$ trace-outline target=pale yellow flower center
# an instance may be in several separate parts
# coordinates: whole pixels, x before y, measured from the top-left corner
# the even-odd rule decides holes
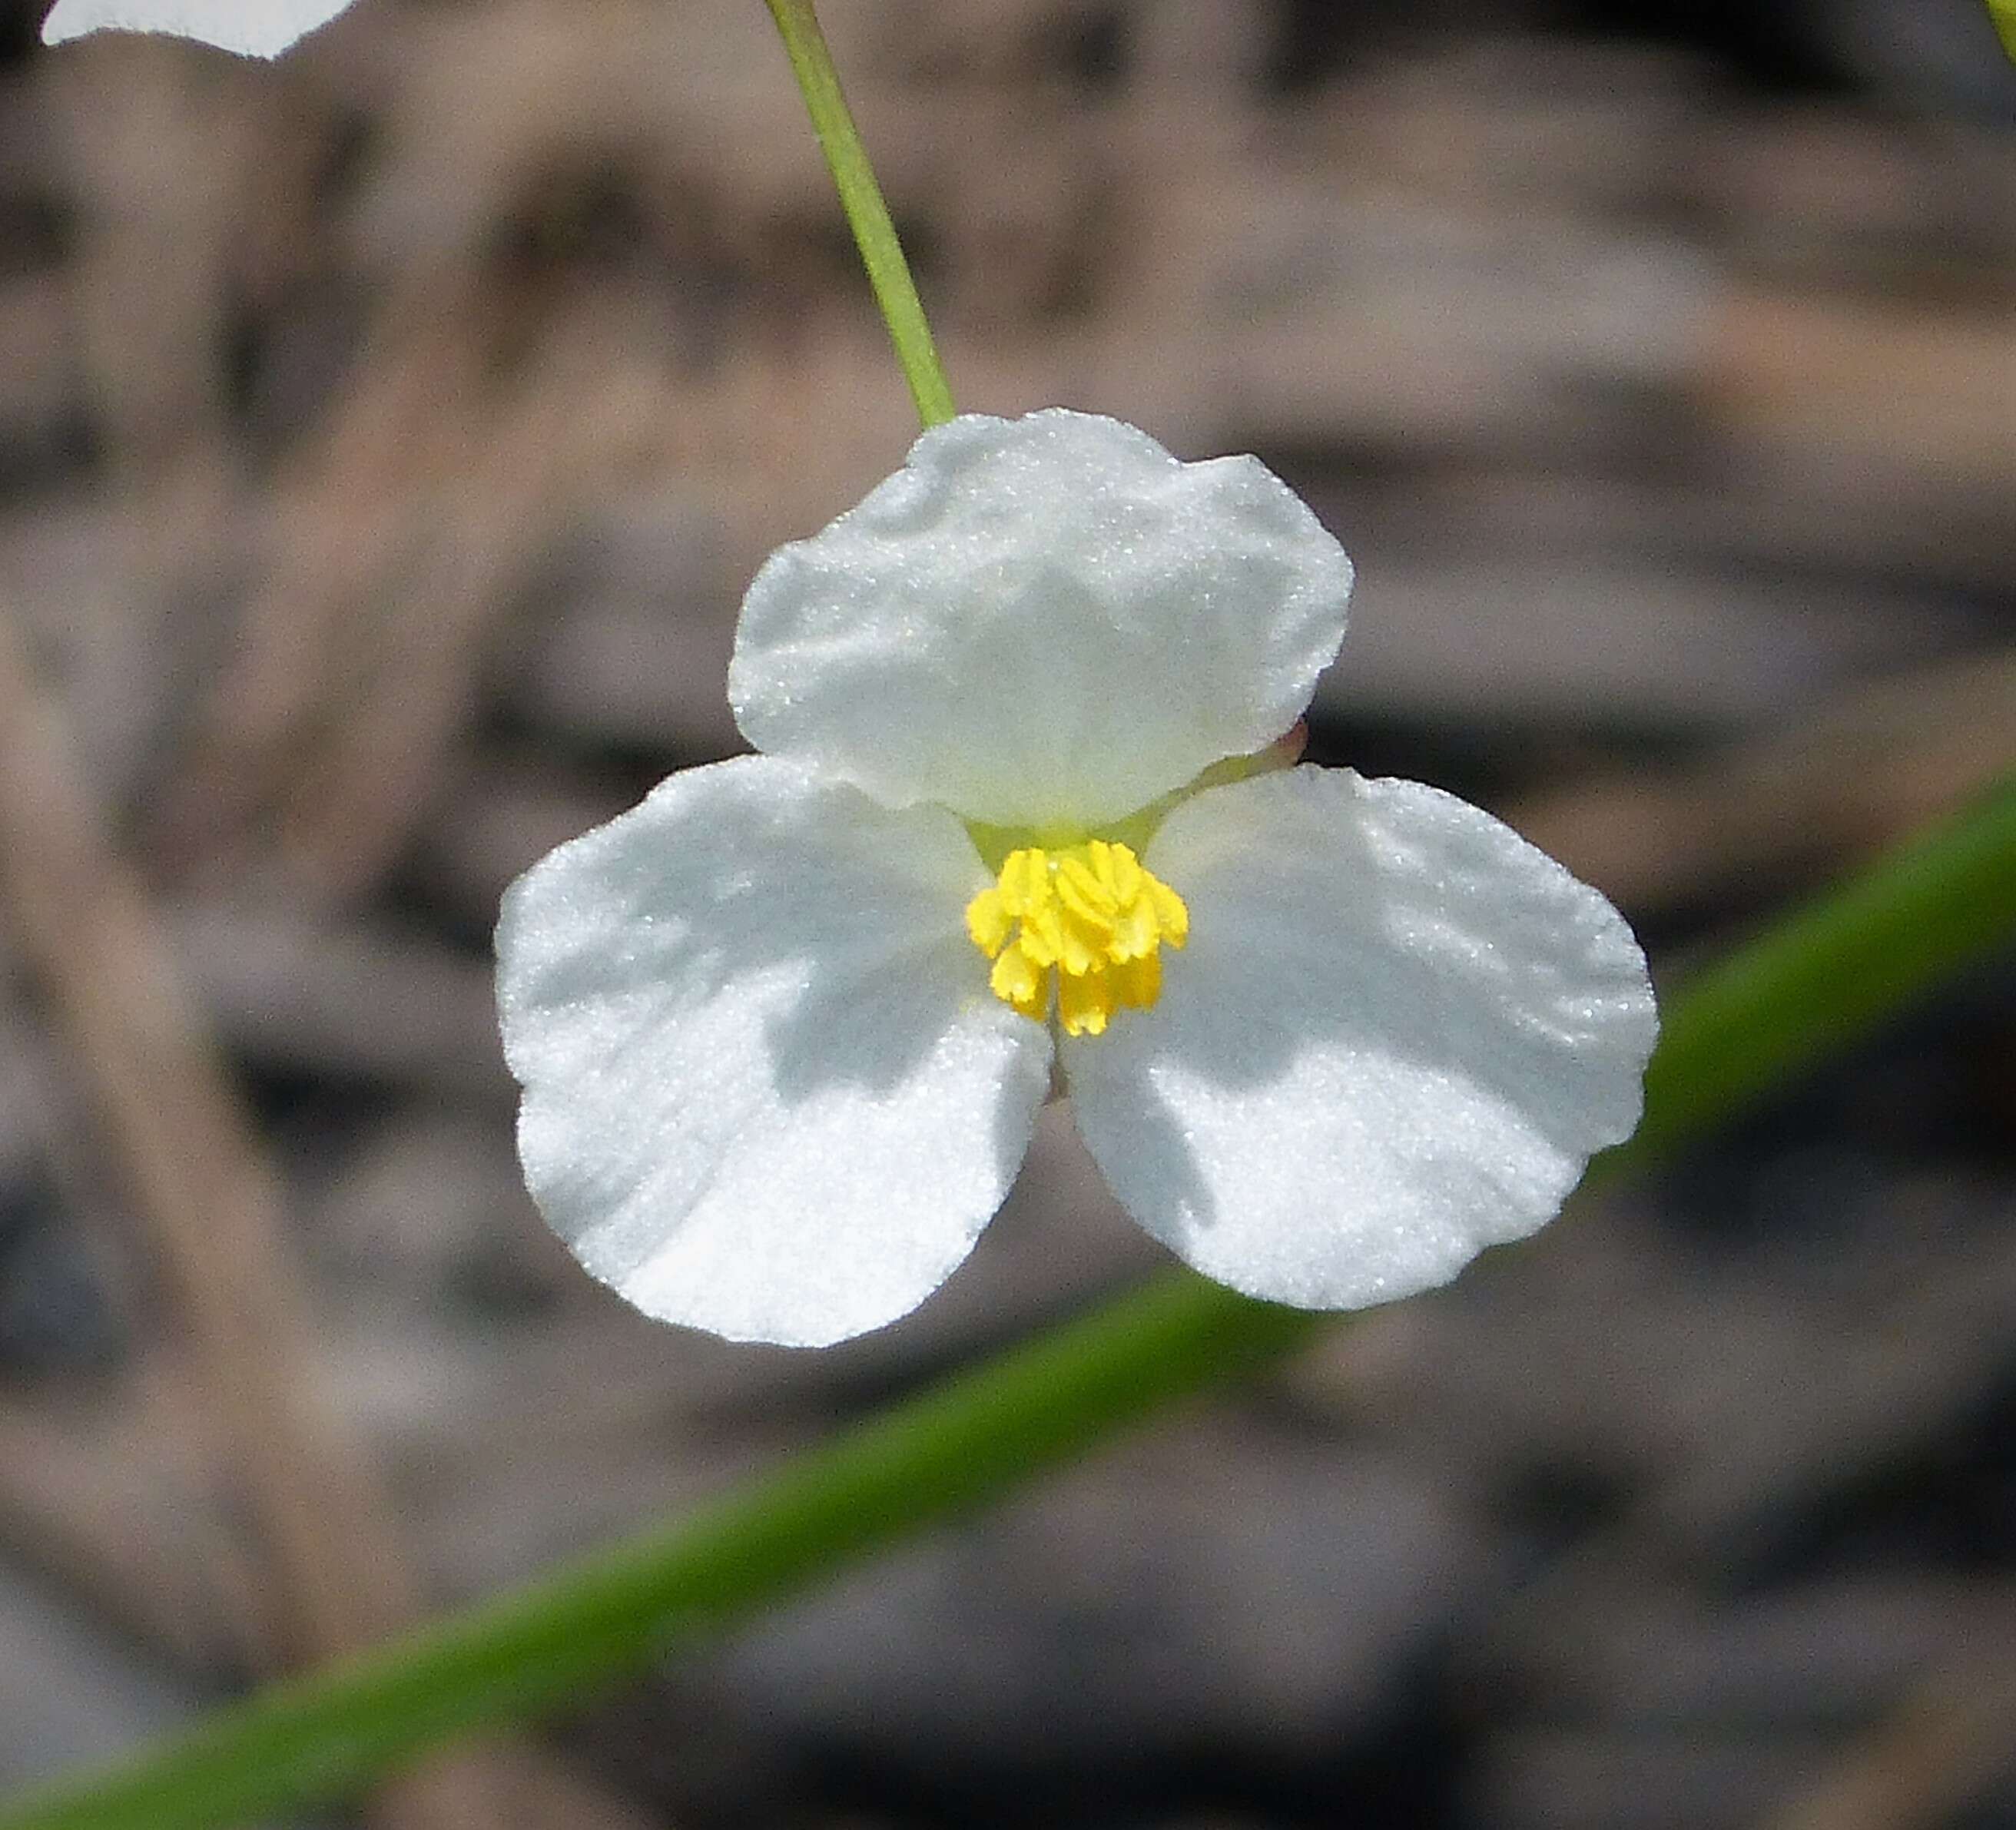
[[[1189,913],[1179,895],[1143,866],[1134,852],[1124,844],[1095,840],[1060,848],[1028,847],[1008,855],[995,884],[974,897],[967,910],[967,929],[976,946],[994,963],[989,981],[993,993],[1026,1017],[1042,1022],[1049,1014],[1053,975],[1058,1019],[1068,1035],[1099,1035],[1117,1007],[1151,1008],[1161,992],[1161,946],[1181,949],[1188,937]]]

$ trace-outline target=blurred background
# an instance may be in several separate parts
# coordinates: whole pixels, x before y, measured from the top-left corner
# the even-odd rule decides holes
[[[36,0],[0,11],[0,1789],[117,1749],[254,1681],[671,1516],[731,1479],[1155,1266],[1053,1111],[1011,1208],[949,1289],[905,1324],[826,1354],[732,1347],[641,1321],[571,1267],[520,1188],[488,992],[488,930],[509,877],[672,769],[736,748],[722,681],[740,587],[768,549],[814,529],[898,463],[914,423],[758,0],[369,0],[274,67],[131,38],[41,51]],[[966,407],[1114,411],[1187,456],[1254,449],[1305,492],[1359,562],[1354,631],[1313,715],[1314,755],[1430,779],[1487,802],[1622,905],[1672,984],[1777,909],[1971,796],[2016,760],[2016,83],[1975,1],[828,0],[827,23]],[[472,1753],[367,1807],[382,1825],[865,1830],[923,1825],[1658,1830],[2016,1825],[2016,962],[2005,957],[1676,1166],[1476,1266],[1451,1289],[1338,1328],[1296,1363],[527,1736]]]

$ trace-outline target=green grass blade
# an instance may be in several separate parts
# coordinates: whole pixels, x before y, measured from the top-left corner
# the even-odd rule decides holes
[[[578,1699],[674,1644],[718,1629],[843,1565],[1014,1487],[1185,1394],[1266,1363],[1306,1339],[1323,1319],[1247,1300],[1180,1271],[859,1425],[667,1530],[627,1544],[338,1667],[273,1688],[137,1755],[118,1770],[60,1784],[0,1814],[0,1830],[201,1830],[341,1796],[455,1733],[508,1723]],[[1604,1160],[1607,1174],[1638,1168],[1744,1108],[1788,1075],[1849,1043],[1928,985],[2016,935],[2016,784],[1771,929],[1669,1003],[1640,1137]]]

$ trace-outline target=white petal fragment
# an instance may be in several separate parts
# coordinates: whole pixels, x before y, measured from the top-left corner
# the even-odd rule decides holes
[[[507,1059],[524,1086],[519,1140],[528,1183],[548,1219],[587,1268],[648,1313],[740,1339],[820,1345],[879,1327],[913,1309],[959,1263],[1012,1183],[1049,1083],[1048,1034],[992,997],[961,913],[986,875],[959,823],[937,809],[893,812],[787,763],[754,757],[675,775],[632,811],[551,853],[508,892],[498,935],[499,1000]]]
[[[819,535],[779,550],[758,573],[744,603],[729,689],[742,729],[758,747],[839,773],[891,805],[934,800],[975,820],[1020,827],[1086,828],[1115,820],[1183,785],[1219,758],[1259,750],[1294,723],[1342,638],[1352,571],[1342,549],[1290,490],[1251,456],[1182,464],[1145,434],[1111,420],[1056,409],[1013,420],[967,416],[925,433],[901,470]]]
[[[272,58],[344,10],[351,0],[58,0],[42,27],[45,41],[55,44],[103,30],[160,33],[189,38],[245,56]]]
[[[1658,1027],[1644,960],[1628,927],[1600,895],[1481,810],[1425,785],[1306,767],[1204,793],[1174,810],[1146,861],[1189,902],[1190,946],[1167,961],[1161,1000],[1150,1011],[1123,1014],[1103,1037],[1064,1043],[1063,1058],[1079,1127],[1113,1190],[1137,1220],[1200,1270],[1249,1294],[1309,1308],[1350,1308],[1392,1299],[1446,1281],[1484,1246],[1525,1236],[1553,1217],[1593,1153],[1629,1135],[1641,1111],[1641,1077]]]

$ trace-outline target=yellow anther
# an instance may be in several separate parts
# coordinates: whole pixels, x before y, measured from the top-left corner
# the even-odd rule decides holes
[[[1048,885],[1050,860],[1042,848],[1028,848],[1012,853],[1004,864],[998,885],[1006,907],[1011,915],[1020,917],[1040,910],[1049,901]]]
[[[1099,878],[1089,861],[1068,855],[1060,856],[1052,876],[1053,886],[1057,899],[1067,913],[1089,924],[1110,922],[1118,909],[1118,901],[1111,889]]]
[[[1007,856],[995,885],[976,895],[967,910],[967,930],[976,946],[995,963],[988,981],[995,995],[1033,1021],[1048,1017],[1054,974],[1057,1018],[1068,1035],[1099,1035],[1118,1007],[1151,1008],[1161,992],[1162,945],[1180,949],[1188,937],[1188,912],[1179,895],[1148,871],[1127,845],[1094,840],[1063,848],[1024,848]]]
[[[968,931],[975,946],[991,958],[999,953],[1005,945],[1014,922],[1006,907],[1005,898],[999,887],[982,892],[969,903],[966,913]]]
[[[1114,967],[1111,974],[1119,1003],[1128,1007],[1144,1009],[1152,1007],[1160,995],[1162,970],[1159,953],[1150,952]]]
[[[1058,992],[1058,1018],[1067,1033],[1075,1036],[1083,1034],[1096,1036],[1103,1032],[1116,1002],[1106,972],[1101,971],[1078,975],[1065,974],[1060,977]]]
[[[1048,988],[1043,972],[1034,964],[1020,947],[1003,950],[996,960],[990,976],[990,986],[995,996],[1031,1019],[1041,1021],[1047,1014]]]

